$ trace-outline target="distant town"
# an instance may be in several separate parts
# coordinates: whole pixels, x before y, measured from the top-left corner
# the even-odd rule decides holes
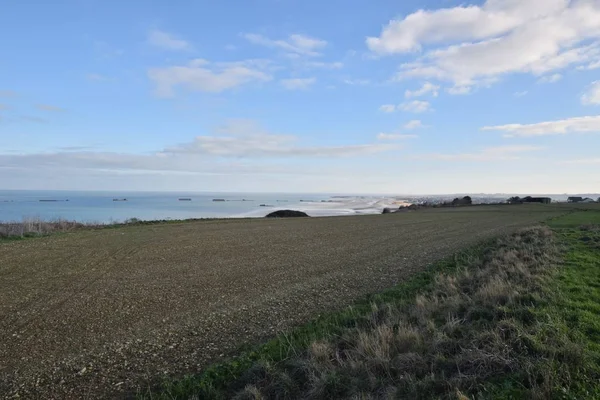
[[[419,205],[452,205],[452,201],[457,205],[456,199],[463,199],[469,204],[512,204],[535,203],[541,203],[545,204],[554,203],[600,203],[600,193],[594,194],[585,194],[576,196],[572,196],[564,194],[560,195],[546,195],[524,196],[496,194],[464,195],[444,195],[418,196],[405,198],[406,202]],[[470,199],[471,203],[468,203],[468,199]]]

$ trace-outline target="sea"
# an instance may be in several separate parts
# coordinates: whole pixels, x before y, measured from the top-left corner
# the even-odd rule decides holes
[[[281,209],[292,209],[306,212],[309,216],[323,216],[369,214],[381,213],[384,207],[399,204],[397,199],[388,197],[323,194],[236,193],[115,192],[41,191],[0,191],[0,222],[15,222],[33,218],[49,221],[61,219],[92,223],[118,223],[134,218],[142,220],[173,220],[197,218],[230,218],[263,217],[269,213]]]

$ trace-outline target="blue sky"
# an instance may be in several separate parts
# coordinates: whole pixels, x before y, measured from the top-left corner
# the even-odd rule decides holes
[[[40,189],[331,192],[416,194],[470,192],[541,193],[598,192],[600,186],[600,0],[489,0],[485,2],[356,0],[351,1],[279,0],[220,1],[183,0],[176,3],[137,1],[64,0],[59,2],[25,1],[4,4],[0,24],[0,189]]]

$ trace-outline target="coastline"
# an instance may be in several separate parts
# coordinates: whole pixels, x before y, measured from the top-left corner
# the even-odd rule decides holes
[[[195,219],[261,218],[274,211],[289,209],[305,212],[311,216],[326,216],[372,214],[380,213],[384,208],[401,204],[400,198],[391,196],[364,196],[323,194],[319,195],[303,194],[266,194],[238,193],[234,194],[212,193],[193,194],[187,193],[162,193],[46,192],[0,191],[0,223],[20,223],[31,219],[48,222],[61,220],[96,225],[107,225],[119,224],[132,219],[147,221],[177,221]]]

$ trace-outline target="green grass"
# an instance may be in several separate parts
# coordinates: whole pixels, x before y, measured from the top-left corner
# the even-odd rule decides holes
[[[556,285],[558,295],[555,300],[555,310],[564,316],[565,328],[573,339],[585,345],[588,365],[581,366],[600,375],[600,211],[588,211],[571,214],[548,223],[557,233],[566,250],[564,256],[564,263],[557,276]],[[588,397],[600,398],[600,390],[598,381],[587,382],[587,376],[581,376],[581,388],[588,391]]]
[[[276,338],[257,348],[241,350],[240,356],[207,369],[203,374],[165,382],[137,396],[141,398],[166,399],[187,399],[193,396],[204,399],[319,398],[366,398],[397,397],[418,398],[600,398],[600,209],[578,210],[547,222],[554,232],[542,229],[530,230],[467,250],[452,258],[436,264],[404,283],[382,293],[370,296],[342,311],[328,314]]]

